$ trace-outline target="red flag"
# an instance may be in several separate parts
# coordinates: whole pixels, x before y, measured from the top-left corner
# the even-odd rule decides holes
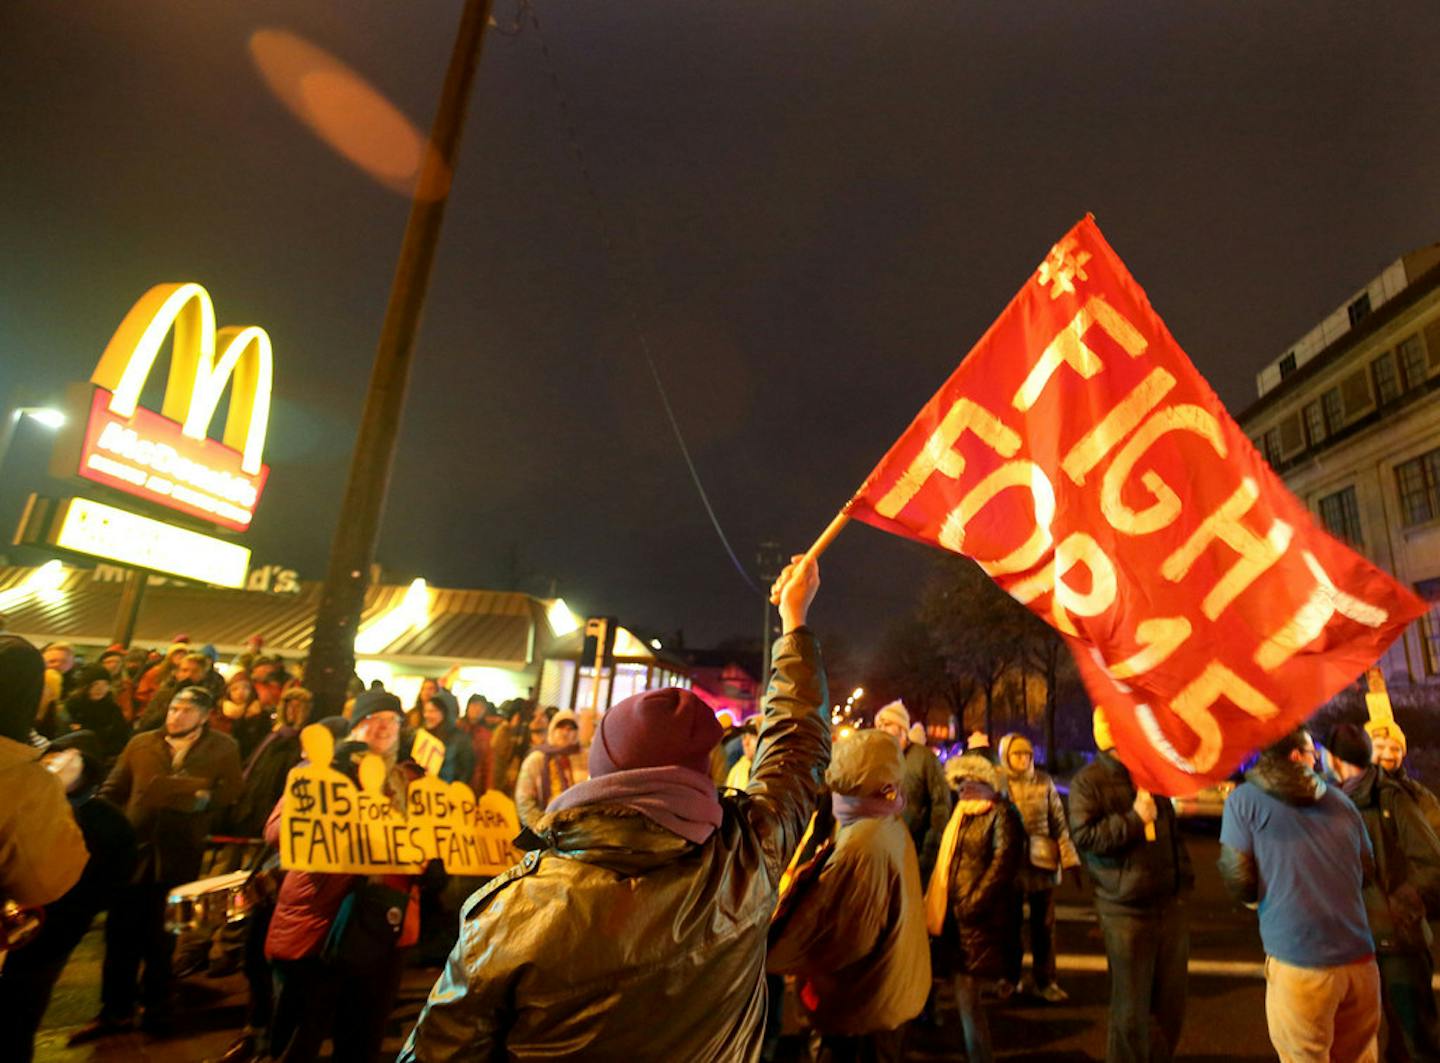
[[[1166,794],[1187,793],[1228,775],[1245,755],[1286,733],[1370,664],[1424,608],[1420,601],[1388,575],[1324,532],[1260,457],[1153,310],[1146,296],[1088,216],[1064,237],[871,474],[848,508],[851,516],[889,531],[971,556],[1007,591],[1066,635],[1094,702],[1105,708],[1121,756],[1139,785]]]

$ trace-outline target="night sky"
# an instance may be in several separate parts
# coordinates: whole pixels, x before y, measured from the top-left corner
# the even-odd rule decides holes
[[[416,356],[379,557],[391,575],[458,587],[494,586],[519,576],[540,593],[553,581],[573,608],[703,644],[759,628],[759,606],[716,540],[669,430],[626,306],[626,283],[721,522],[747,564],[764,537],[803,551],[1067,228],[1090,210],[1183,346],[1234,412],[1254,398],[1254,373],[1396,257],[1440,238],[1440,25],[1434,1],[1246,0],[1224,3],[752,2],[748,0],[539,0],[540,23],[601,204],[588,197],[535,28],[487,39]],[[212,292],[220,324],[263,324],[276,344],[276,398],[267,457],[273,473],[249,540],[257,564],[281,562],[321,578],[408,203],[330,149],[282,107],[256,71],[248,45],[257,30],[285,29],[336,55],[428,130],[461,7],[458,2],[36,2],[0,4],[0,399],[48,400],[87,375],[130,304],[155,282],[197,279]],[[852,526],[827,556],[816,624],[866,646],[913,603],[931,555],[867,527]],[[45,488],[46,432],[28,425],[0,473],[0,528],[7,541],[26,492]]]

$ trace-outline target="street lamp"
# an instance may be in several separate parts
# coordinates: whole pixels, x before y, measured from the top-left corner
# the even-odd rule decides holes
[[[12,409],[0,425],[0,466],[3,464],[9,448],[21,420],[28,418],[51,430],[57,430],[65,424],[65,415],[59,410],[50,407],[34,406],[19,406]]]

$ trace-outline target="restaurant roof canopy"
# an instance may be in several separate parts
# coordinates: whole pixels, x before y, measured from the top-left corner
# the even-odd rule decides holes
[[[550,654],[569,615],[562,602],[542,600],[518,593],[380,584],[368,588],[359,632],[362,642],[369,631],[372,641],[358,656],[446,666],[465,663],[523,670]],[[267,651],[298,659],[307,655],[322,587],[320,581],[299,581],[299,592],[286,594],[221,589],[152,578],[143,595],[132,645],[164,647],[182,632],[197,646],[213,644],[223,656],[240,652],[249,636],[262,634]],[[6,631],[40,643],[62,640],[94,646],[110,643],[123,586],[124,571],[63,566],[47,570],[53,578],[37,580],[35,568],[0,567],[0,609]]]

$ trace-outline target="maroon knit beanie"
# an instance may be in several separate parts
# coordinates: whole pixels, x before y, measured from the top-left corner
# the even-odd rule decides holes
[[[710,754],[722,736],[723,729],[709,706],[687,689],[670,687],[634,695],[619,702],[605,712],[589,754],[589,770],[592,778],[619,771],[668,766],[686,767],[706,775],[710,774]]]

